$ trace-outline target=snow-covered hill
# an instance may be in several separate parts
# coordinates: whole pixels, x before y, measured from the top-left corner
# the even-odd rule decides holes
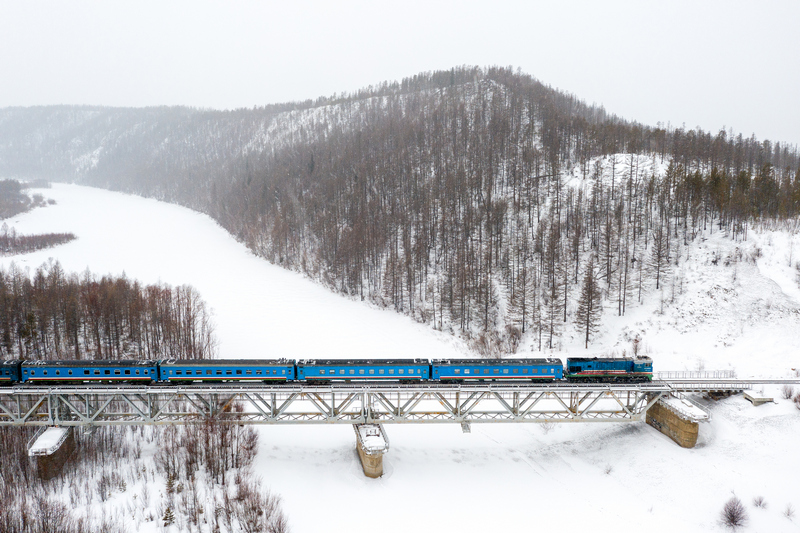
[[[359,466],[351,427],[260,427],[261,444],[255,471],[273,491],[281,495],[294,533],[318,532],[495,531],[722,531],[718,513],[733,492],[745,502],[751,518],[748,531],[798,532],[800,520],[782,515],[789,504],[800,512],[798,491],[800,412],[773,387],[763,390],[777,402],[756,408],[737,396],[707,406],[713,420],[701,426],[699,446],[687,451],[645,424],[473,425],[471,434],[462,434],[459,426],[386,426],[392,445],[384,460],[386,474],[379,480],[365,479]],[[53,257],[68,271],[91,269],[95,274],[121,273],[144,282],[191,283],[214,310],[222,357],[455,357],[468,355],[467,348],[457,340],[396,314],[337,296],[301,277],[260,260],[205,216],[173,205],[105,191],[59,184],[40,192],[57,203],[6,221],[19,232],[74,232],[79,239],[61,247],[22,256],[0,258],[0,265],[34,268]],[[630,351],[631,341],[638,333],[658,370],[735,369],[739,375],[787,376],[800,369],[800,294],[795,267],[800,250],[798,233],[755,228],[750,229],[746,241],[732,241],[716,231],[691,244],[659,298],[650,298],[645,305],[632,304],[623,318],[606,309],[600,336],[590,352]],[[580,334],[566,327],[560,357],[585,352]],[[105,505],[127,516],[131,494],[141,493],[142,487],[130,487],[126,493],[115,493]],[[140,531],[164,531],[156,524],[130,518]],[[756,496],[764,496],[769,507],[759,510],[749,503]],[[150,482],[154,496],[163,488],[163,479]]]

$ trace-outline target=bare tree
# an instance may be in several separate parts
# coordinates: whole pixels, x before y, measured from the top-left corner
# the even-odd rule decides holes
[[[721,513],[721,519],[723,524],[730,529],[735,530],[746,525],[748,519],[748,515],[744,506],[740,499],[734,495],[725,504]]]

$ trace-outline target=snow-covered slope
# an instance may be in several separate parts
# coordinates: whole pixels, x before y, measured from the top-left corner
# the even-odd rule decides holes
[[[773,387],[763,390],[778,402],[755,408],[740,397],[707,404],[713,420],[701,426],[699,446],[687,451],[645,424],[473,425],[471,434],[462,434],[459,426],[387,426],[392,448],[384,458],[385,476],[375,481],[362,476],[351,427],[260,427],[261,443],[255,471],[273,491],[281,495],[294,532],[443,531],[724,531],[718,520],[720,509],[733,492],[743,500],[751,517],[749,531],[798,532],[800,519],[782,516],[788,503],[800,512],[798,491],[800,412]],[[215,312],[221,357],[372,357],[454,357],[466,355],[464,345],[409,319],[335,296],[302,278],[253,257],[207,217],[172,205],[110,192],[65,185],[42,192],[58,203],[7,221],[19,232],[70,231],[79,237],[70,244],[38,253],[0,259],[6,268],[12,261],[33,269],[51,257],[60,261],[67,271],[90,269],[97,274],[122,272],[144,282],[191,283]],[[783,376],[800,367],[800,295],[788,254],[800,255],[799,236],[776,231],[750,231],[747,242],[732,242],[716,232],[697,242],[675,270],[675,295],[670,281],[661,297],[642,307],[630,306],[624,318],[606,311],[601,340],[592,351],[630,351],[630,339],[639,333],[658,370],[734,368],[740,374]],[[564,353],[586,353],[579,335],[567,331]],[[123,510],[133,490],[115,494],[106,505]],[[757,510],[750,503],[754,496],[764,496],[769,507]],[[155,523],[145,522],[140,531],[164,531]],[[156,480],[152,493],[162,490],[163,482]]]

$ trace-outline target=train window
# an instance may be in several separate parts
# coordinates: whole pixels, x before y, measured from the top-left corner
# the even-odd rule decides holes
[[[241,369],[237,369],[236,372],[237,375],[241,375],[242,373]]]
[[[120,375],[121,373],[121,371],[119,370],[115,370],[114,373],[116,375]]]
[[[60,370],[56,370],[56,374],[59,375],[60,375]]]
[[[222,373],[222,371],[220,370],[216,370],[216,375],[221,375]]]
[[[274,370],[272,370],[272,374],[275,375],[276,373],[276,371]]]
[[[350,369],[349,372],[350,375],[353,375],[355,373],[354,370],[355,369]]]
[[[232,375],[232,371],[230,370],[226,370],[226,375]]]
[[[399,369],[398,373],[400,374],[404,374],[404,369]]]
[[[286,373],[286,369],[282,369],[281,372],[282,375],[285,375]]]
[[[493,373],[495,374],[499,374],[499,369],[495,368],[494,370],[493,368]]]
[[[488,374],[488,369],[483,369],[483,373],[486,374]]]
[[[35,370],[31,370],[31,375],[35,375]]]
[[[508,369],[503,369],[503,374],[508,374],[508,372],[509,374]]]
[[[464,374],[470,374],[470,369],[464,369]],[[456,370],[456,374],[457,373],[460,371]]]
[[[176,370],[175,373],[177,375],[182,375],[182,370]]]
[[[110,375],[110,370],[106,369],[105,371],[104,369],[104,374],[106,375]]]
[[[345,369],[340,369],[339,372],[340,375],[343,375],[345,373],[344,370]]]
[[[365,373],[364,370],[365,369],[359,369],[359,374],[362,375]]]
[[[379,369],[379,374],[384,374],[384,369]]]
[[[246,370],[246,375],[252,375],[252,370]]]
[[[94,375],[100,375],[100,370],[94,370]]]
[[[369,374],[373,374],[375,373],[374,369],[370,369],[369,372]]]
[[[262,375],[262,371],[261,370],[257,370],[256,373],[256,375]]]
[[[71,371],[70,369],[68,372],[69,375],[72,375],[73,373],[72,369]]]
[[[527,368],[523,368],[523,374],[527,374],[528,373],[528,369]]]
[[[519,373],[519,369],[515,368],[514,367],[513,372],[514,374],[518,374]]]
[[[44,375],[47,375],[48,373],[48,371],[46,370],[43,371]]]
[[[394,369],[390,369],[388,370],[389,374],[393,374],[395,373]]]
[[[455,369],[455,374],[460,374],[461,372],[461,370],[459,369]],[[467,372],[468,374],[468,371]]]
[[[538,369],[533,368],[531,372],[534,374],[538,373]]]

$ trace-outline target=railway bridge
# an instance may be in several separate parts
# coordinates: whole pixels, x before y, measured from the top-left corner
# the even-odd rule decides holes
[[[658,403],[693,423],[703,419],[703,412],[690,404],[685,396],[692,393],[730,393],[744,391],[763,384],[800,384],[800,379],[789,380],[736,378],[731,372],[660,372],[648,383],[581,383],[561,382],[539,383],[390,383],[276,384],[234,383],[183,385],[135,385],[103,384],[0,387],[0,426],[83,427],[87,428],[117,425],[179,425],[201,423],[210,419],[224,423],[251,424],[347,424],[355,426],[360,455],[372,455],[384,453],[389,446],[382,424],[459,424],[467,432],[474,423],[519,423],[638,422],[646,419],[648,411]],[[370,433],[361,430],[366,425],[375,425],[383,439],[363,438]],[[684,410],[673,399],[683,400],[688,409]],[[671,434],[678,444],[686,445]]]

